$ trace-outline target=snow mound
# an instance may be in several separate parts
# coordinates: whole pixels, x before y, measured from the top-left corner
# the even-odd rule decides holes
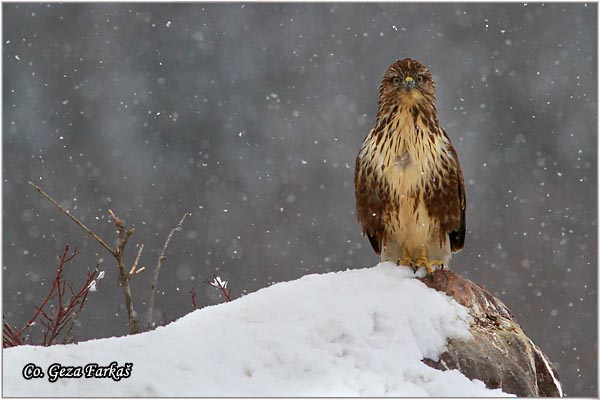
[[[372,268],[306,276],[295,281],[277,284],[231,302],[198,310],[164,327],[140,335],[94,340],[72,345],[59,345],[46,348],[29,346],[8,349],[3,352],[3,395],[32,397],[105,396],[115,397],[242,396],[372,396],[449,396],[460,397],[503,396],[503,391],[487,389],[481,381],[468,379],[458,371],[438,371],[420,361],[425,357],[437,359],[445,349],[447,338],[469,338],[470,317],[466,309],[444,294],[428,288],[407,268],[399,268],[389,263],[382,263]],[[120,380],[92,378],[59,378],[55,383],[49,382],[48,368],[52,363],[83,367],[92,362],[106,367],[114,360],[120,366],[132,362],[131,376]],[[25,380],[21,372],[28,363],[35,363],[45,374],[44,378]]]

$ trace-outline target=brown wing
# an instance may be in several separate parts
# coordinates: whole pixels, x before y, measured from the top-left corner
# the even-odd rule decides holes
[[[367,236],[375,252],[380,255],[383,242],[384,227],[381,219],[384,203],[386,200],[386,192],[381,190],[381,183],[367,160],[361,160],[359,151],[359,155],[356,159],[355,170],[355,184],[356,214],[358,221],[362,226],[363,234]]]
[[[458,172],[460,177],[458,187],[458,194],[460,205],[460,216],[458,228],[451,231],[449,234],[451,249],[452,252],[457,252],[461,250],[464,246],[466,231],[466,200],[465,191],[464,180],[462,172],[460,165],[458,165]]]
[[[450,143],[450,153],[453,159],[449,167],[452,184],[450,188],[457,200],[450,202],[455,206],[450,210],[451,215],[450,219],[453,223],[448,232],[451,246],[451,252],[459,252],[464,246],[466,231],[466,197],[463,173],[455,148]],[[442,129],[443,134],[448,138],[446,131]]]
[[[451,251],[456,252],[462,249],[464,245],[466,229],[466,220],[465,216],[466,204],[464,180],[458,157],[455,150],[451,144],[449,144],[448,152],[442,158],[438,167],[442,169],[441,174],[444,178],[441,185],[428,185],[425,190],[425,203],[430,217],[435,218],[440,224],[439,240],[441,244],[449,237]],[[447,137],[446,131],[441,132]]]

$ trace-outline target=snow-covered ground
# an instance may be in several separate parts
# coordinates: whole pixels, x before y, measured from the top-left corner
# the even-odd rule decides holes
[[[211,396],[437,396],[454,396],[467,397],[504,395],[500,390],[487,390],[482,382],[470,380],[457,371],[440,371],[426,366],[421,360],[425,357],[436,359],[444,351],[447,338],[468,338],[469,315],[466,309],[447,296],[429,288],[416,279],[410,269],[383,263],[371,268],[318,275],[309,275],[295,281],[277,284],[231,302],[195,311],[165,327],[134,336],[94,340],[73,345],[60,345],[46,348],[29,346],[8,349],[3,352],[3,396]],[[49,380],[54,363],[82,368],[91,363],[107,366],[114,361],[120,368],[131,362],[130,377],[119,380],[91,378]],[[45,377],[26,380],[22,375],[23,368],[30,363],[40,366]]]

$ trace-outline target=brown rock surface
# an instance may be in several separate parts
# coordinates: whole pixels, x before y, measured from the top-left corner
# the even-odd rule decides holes
[[[472,340],[463,340],[451,339],[448,344],[448,350],[440,356],[440,360],[424,359],[425,364],[441,370],[457,369],[470,379],[478,379],[484,382],[489,389],[501,388],[504,392],[514,394],[520,397],[559,397],[563,395],[556,370],[542,351],[526,336],[510,311],[503,303],[482,287],[451,271],[441,270],[420,280],[428,286],[445,293],[470,310],[473,320],[470,329],[473,336]]]

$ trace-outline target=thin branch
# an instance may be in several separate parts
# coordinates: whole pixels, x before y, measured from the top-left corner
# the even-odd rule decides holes
[[[131,291],[129,284],[130,276],[125,269],[124,253],[125,247],[130,237],[134,232],[135,228],[127,228],[123,221],[114,214],[113,210],[108,210],[118,230],[118,243],[116,249],[112,249],[107,243],[75,217],[73,216],[48,194],[29,180],[29,185],[31,186],[72,220],[83,229],[99,243],[116,259],[119,272],[119,280],[123,290],[128,316],[128,325],[130,334],[139,333],[139,318],[133,306]]]
[[[3,316],[3,348],[7,348],[22,345],[25,343],[19,331],[10,326]]]
[[[96,234],[78,219],[72,215],[55,200],[38,186],[29,181],[29,185],[31,186],[90,235],[116,259],[119,272],[119,282],[123,289],[128,318],[129,333],[134,334],[139,332],[139,325],[140,319],[134,308],[133,303],[130,285],[130,279],[135,275],[145,270],[145,267],[137,268],[142,251],[144,245],[140,245],[136,259],[131,269],[126,270],[124,253],[128,241],[135,230],[134,228],[128,228],[123,221],[110,210],[108,211],[116,226],[118,231],[118,240],[116,248],[112,248]],[[185,213],[178,224],[171,230],[164,245],[155,270],[150,299],[148,313],[148,330],[152,323],[152,313],[157,282],[159,271],[166,257],[165,255],[169,243],[175,231],[180,229],[185,219],[189,214]],[[58,290],[61,301],[65,288],[59,285]],[[60,318],[64,312],[62,309],[58,311],[58,318]]]
[[[50,319],[44,311],[44,307],[48,304],[49,301],[55,297],[54,292],[56,285],[56,280],[53,280],[53,285],[50,291],[39,307],[35,307],[37,310],[27,324],[22,327],[17,333],[20,337],[23,333],[23,332],[33,324],[40,314],[46,318],[46,319]],[[63,253],[64,255],[68,252],[70,244],[68,242]],[[59,263],[58,270],[60,270],[61,266],[60,261]]]
[[[227,290],[226,287],[227,285],[227,281],[222,281],[219,277],[214,274],[213,273],[213,278],[214,278],[213,282],[211,282],[207,279],[203,281],[204,283],[217,289],[221,292],[226,299],[227,303],[231,301],[231,289]]]
[[[197,294],[195,288],[192,287],[192,288],[190,292],[193,309],[194,310],[198,309],[197,308]]]
[[[119,237],[115,257],[117,261],[119,272],[119,281],[123,289],[125,299],[125,303],[128,315],[129,334],[134,334],[139,332],[139,318],[134,308],[129,282],[131,278],[125,269],[124,250],[129,239],[135,230],[134,228],[127,228],[123,221],[119,217],[115,215],[113,211],[109,209],[108,211],[116,225]]]
[[[147,330],[151,329],[152,323],[152,318],[154,301],[158,279],[159,273],[163,263],[166,258],[166,254],[167,248],[172,237],[177,230],[181,230],[182,225],[189,213],[185,212],[178,224],[173,227],[169,233],[165,242],[157,263],[154,273],[148,306],[147,317]]]
[[[55,200],[42,189],[33,183],[34,182],[29,181],[28,184],[59,209],[63,213],[67,216],[83,229],[91,236],[110,253],[116,257],[116,252],[109,245],[78,219],[72,215],[69,211],[64,208]]]
[[[52,287],[40,305],[36,307],[36,311],[33,316],[26,325],[19,329],[13,329],[5,320],[3,326],[3,347],[9,347],[24,344],[25,340],[24,332],[37,323],[43,327],[41,346],[48,346],[56,343],[58,337],[62,335],[63,329],[73,322],[79,315],[87,298],[91,281],[94,280],[97,273],[97,269],[92,273],[87,273],[87,279],[82,288],[76,293],[70,283],[64,281],[63,271],[67,263],[71,261],[75,256],[79,254],[76,248],[69,256],[70,245],[67,244],[62,254],[59,258],[55,276],[52,282]],[[65,296],[67,286],[72,296]],[[56,300],[57,304],[51,304],[50,301]],[[32,335],[29,335],[30,341],[32,342]]]
[[[144,246],[143,244],[140,244],[136,258],[129,272],[129,275],[130,277],[136,274],[140,271],[144,269],[144,267],[143,267],[139,270],[137,270],[137,266],[139,262]]]
[[[71,343],[73,339],[72,333],[75,325],[81,313],[83,307],[87,299],[90,289],[91,283],[95,280],[99,273],[99,268],[100,264],[97,260],[95,268],[93,272],[87,272],[87,278],[82,288],[78,294],[74,294],[72,289],[71,291],[73,294],[72,298],[82,298],[78,308],[73,314],[70,322],[70,326],[64,336],[65,338],[63,344],[67,343]]]

